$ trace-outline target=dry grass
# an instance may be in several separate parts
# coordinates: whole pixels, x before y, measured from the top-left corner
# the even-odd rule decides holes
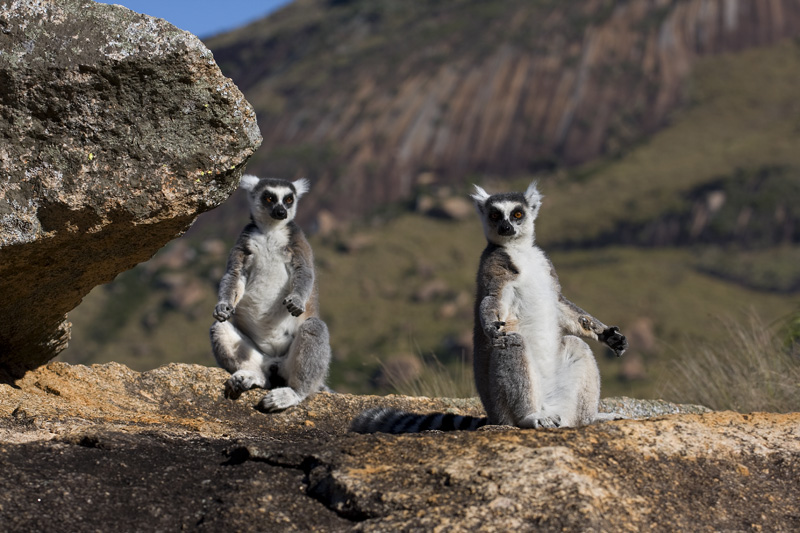
[[[422,358],[422,371],[418,377],[409,380],[397,379],[390,373],[386,374],[389,384],[395,389],[397,393],[409,396],[421,396],[435,398],[471,398],[477,396],[471,364],[463,356],[460,362],[448,365],[443,364],[434,354],[429,358]]]
[[[698,346],[686,346],[674,360],[664,388],[664,397],[674,401],[701,404],[717,410],[788,412],[800,410],[800,354],[795,346],[788,346],[780,334],[768,326],[752,312],[742,324],[728,319],[720,322],[728,341],[718,344],[706,344]]]

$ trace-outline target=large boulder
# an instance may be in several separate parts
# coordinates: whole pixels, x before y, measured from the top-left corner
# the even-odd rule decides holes
[[[30,372],[13,385],[0,383],[0,494],[0,528],[4,531],[94,530],[137,531],[487,531],[797,531],[800,508],[800,414],[709,412],[705,409],[662,402],[626,399],[604,400],[602,406],[635,418],[573,429],[529,430],[495,426],[472,432],[430,432],[412,435],[360,435],[346,432],[350,419],[367,406],[392,406],[420,412],[441,411],[478,415],[483,413],[477,400],[362,396],[322,393],[283,413],[265,414],[253,409],[264,391],[249,391],[233,402],[221,394],[228,373],[218,368],[173,364],[140,374],[116,363],[86,367],[54,362]]]
[[[0,294],[0,373],[11,379],[51,359],[66,346],[70,334],[66,316],[94,286],[111,281],[117,274],[149,258],[169,240],[183,233],[199,213],[220,205],[236,187],[245,163],[262,141],[253,110],[232,81],[222,75],[211,53],[196,37],[165,22],[126,9],[85,0],[1,0],[0,5]]]

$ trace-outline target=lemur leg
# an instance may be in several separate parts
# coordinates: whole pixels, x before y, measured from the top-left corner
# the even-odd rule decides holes
[[[496,396],[497,419],[489,422],[493,424],[508,424],[525,428],[538,427],[558,427],[559,421],[557,416],[542,412],[542,404],[541,385],[536,374],[529,371],[523,338],[517,333],[496,337],[490,364],[490,385]]]
[[[212,348],[216,359],[219,365],[232,374],[225,386],[225,396],[233,399],[237,398],[245,391],[255,387],[264,387],[266,383],[266,378],[262,369],[263,356],[259,349],[229,321],[215,322],[212,326],[210,332]]]
[[[515,425],[533,410],[533,402],[531,397],[533,390],[524,351],[524,343],[522,337],[516,333],[511,333],[494,339],[494,345],[490,359],[489,375],[490,379],[490,393],[494,398],[494,413],[489,413],[491,424]]]
[[[545,403],[562,417],[560,427],[573,427],[592,423],[597,419],[600,390],[600,376],[596,361],[590,347],[578,337],[567,335],[562,338],[562,366],[558,370],[552,385],[546,392]]]
[[[309,318],[299,328],[284,365],[283,374],[288,377],[287,382],[288,386],[277,388],[269,392],[259,403],[259,409],[269,412],[280,411],[298,404],[310,395],[315,393],[323,388],[331,356],[328,330],[326,325],[320,318]]]

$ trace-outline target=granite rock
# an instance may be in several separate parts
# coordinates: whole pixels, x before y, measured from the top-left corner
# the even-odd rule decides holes
[[[232,81],[222,75],[211,53],[196,37],[165,22],[126,9],[85,0],[1,0],[0,5],[0,289],[4,297],[0,307],[0,373],[11,379],[49,360],[65,347],[70,334],[66,316],[94,286],[111,281],[117,274],[149,258],[168,241],[182,233],[199,213],[220,205],[236,187],[246,162],[262,141],[253,110]]]
[[[800,525],[800,414],[711,412],[704,408],[625,398],[604,400],[603,408],[646,418],[622,420],[573,429],[529,430],[495,426],[472,432],[429,432],[411,435],[360,435],[346,432],[351,418],[368,406],[385,405],[419,412],[442,411],[476,415],[483,414],[477,399],[439,399],[392,396],[383,397],[322,393],[283,413],[265,415],[254,408],[264,391],[248,391],[235,401],[224,399],[222,392],[227,373],[220,369],[173,364],[140,374],[116,363],[89,367],[52,363],[29,372],[13,384],[0,385],[0,493],[0,528],[6,531],[59,530],[174,531],[178,530],[301,531],[632,531],[797,530]]]

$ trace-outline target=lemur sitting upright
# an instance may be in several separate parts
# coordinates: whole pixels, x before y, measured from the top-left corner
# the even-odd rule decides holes
[[[310,188],[307,180],[288,181],[244,175],[239,186],[247,191],[252,222],[244,228],[230,254],[226,271],[220,283],[218,303],[212,314],[216,320],[210,331],[212,348],[217,362],[232,375],[225,385],[226,397],[236,398],[244,391],[256,387],[271,389],[259,403],[259,408],[267,412],[283,410],[295,405],[323,388],[331,356],[327,326],[319,317],[312,250],[302,231],[294,221],[297,201]]]
[[[460,417],[440,414],[418,415],[380,408],[365,411],[354,420],[350,430],[363,433],[372,432],[404,433],[432,429],[448,430],[473,429],[486,424],[502,424],[528,428],[572,427],[614,418],[618,415],[598,413],[600,376],[592,350],[574,334],[605,342],[619,357],[627,347],[627,341],[617,327],[608,327],[566,299],[560,292],[560,286],[553,265],[541,249],[534,244],[534,221],[540,209],[542,198],[533,182],[525,192],[490,195],[477,185],[472,196],[482,221],[488,243],[481,257],[477,278],[474,327],[474,373],[477,389],[487,414],[486,418]]]

